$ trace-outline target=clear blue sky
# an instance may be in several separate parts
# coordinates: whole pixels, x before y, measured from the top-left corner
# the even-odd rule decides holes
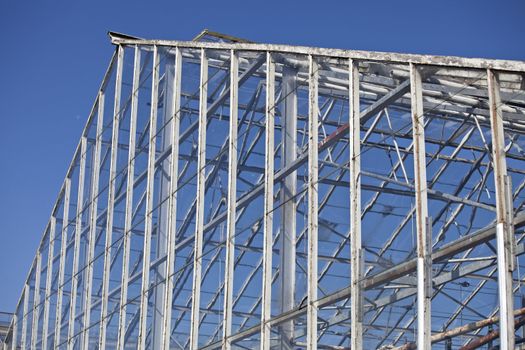
[[[247,1],[82,1],[14,1],[0,0],[0,31],[2,35],[0,54],[0,311],[13,311],[52,208],[113,49],[106,35],[108,29],[143,37],[188,40],[205,28],[261,42],[371,50],[525,60],[525,1],[427,1],[343,1],[322,0],[314,2],[281,0]]]

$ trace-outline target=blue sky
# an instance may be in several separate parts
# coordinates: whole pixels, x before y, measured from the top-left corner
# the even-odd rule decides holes
[[[437,1],[426,4],[422,1],[273,1],[145,1],[77,2],[63,1],[33,2],[0,0],[0,30],[2,34],[2,47],[0,54],[0,311],[13,311],[52,208],[113,49],[106,34],[109,29],[142,37],[188,40],[205,28],[249,39],[253,41],[354,49],[525,60],[525,2],[520,0],[510,1]]]

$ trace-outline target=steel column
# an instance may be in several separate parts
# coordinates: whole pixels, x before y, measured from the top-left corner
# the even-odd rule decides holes
[[[41,252],[39,247],[36,258],[35,275],[35,286],[34,290],[32,310],[33,310],[32,318],[31,335],[30,340],[31,338],[30,346],[32,350],[36,348],[38,329],[38,324],[40,304],[40,291],[41,269]]]
[[[153,56],[152,79],[151,106],[149,125],[149,132],[148,167],[146,189],[145,222],[142,267],[142,280],[140,300],[140,314],[139,325],[138,348],[141,350],[146,348],[147,326],[149,287],[150,264],[151,258],[151,243],[153,227],[153,206],[155,170],[157,124],[159,77],[159,58],[158,47],[154,46]]]
[[[118,331],[117,350],[121,350],[125,347],[126,313],[127,297],[129,273],[129,259],[133,212],[133,192],[135,177],[135,152],[136,130],[138,107],[138,103],[140,83],[140,56],[141,54],[139,46],[135,46],[132,90],[130,120],[129,140],[127,173],[126,192],[125,218],[123,240],[123,251],[122,274],[120,296],[119,324]]]
[[[106,332],[108,320],[108,294],[110,278],[111,260],[111,249],[113,229],[113,225],[115,190],[115,184],[117,173],[118,138],[119,132],[121,113],[120,109],[122,77],[124,53],[124,47],[118,45],[117,54],[117,68],[115,74],[115,87],[114,100],[111,147],[110,166],[109,178],[108,199],[106,221],[106,232],[104,254],[104,263],[102,281],[101,304],[100,326],[98,343],[99,349],[104,350],[106,346]],[[89,344],[85,342],[85,350]],[[89,312],[86,308],[85,312]]]
[[[20,340],[21,349],[26,349],[27,337],[27,324],[28,320],[29,300],[29,295],[30,293],[29,288],[30,288],[28,283],[26,282],[24,289],[24,297],[23,308],[22,321],[21,342]]]
[[[173,118],[171,122],[171,164],[169,190],[168,209],[167,238],[167,244],[166,273],[165,271],[166,279],[164,297],[164,317],[162,325],[162,349],[166,350],[170,348],[171,327],[171,316],[173,301],[174,275],[176,242],[177,202],[178,180],[179,144],[180,123],[181,113],[180,109],[181,99],[181,82],[182,54],[179,48],[175,48],[175,59],[173,89],[172,104],[173,102]]]
[[[69,222],[70,190],[71,192],[71,180],[68,173],[68,176],[65,180],[64,187],[64,199],[63,218],[62,225],[61,242],[59,266],[57,300],[54,333],[54,342],[53,347],[57,347],[60,342],[62,319],[62,306],[63,292],[65,273],[65,261],[67,250],[67,233]]]
[[[48,256],[46,276],[46,284],[44,305],[43,318],[42,341],[42,349],[47,350],[48,325],[49,323],[49,300],[51,296],[51,285],[53,281],[53,268],[54,250],[54,246],[56,238],[56,217],[54,212],[50,219]],[[62,192],[63,197],[65,192]]]
[[[270,350],[270,342],[271,328],[268,323],[271,317],[272,268],[273,240],[273,215],[274,159],[275,95],[275,65],[271,53],[268,51],[266,65],[266,107],[265,156],[264,191],[263,234],[263,266],[262,289],[261,324],[262,325],[260,337],[261,341],[260,350]]]
[[[282,203],[281,218],[280,267],[279,271],[281,312],[286,312],[290,310],[294,307],[295,284],[296,256],[296,211],[297,175],[296,171],[292,171],[282,179],[282,186],[280,202]],[[282,148],[282,168],[285,168],[293,164],[297,157],[297,70],[283,64],[281,88],[281,95],[283,96],[281,110],[284,115],[281,115],[282,131]],[[294,324],[294,320],[290,320],[280,325],[281,347],[285,348],[290,346],[290,342],[293,338]]]
[[[514,350],[515,336],[513,310],[514,306],[512,284],[512,272],[514,268],[514,245],[513,212],[512,201],[509,197],[510,178],[507,174],[507,170],[505,150],[505,136],[503,128],[503,118],[501,108],[502,104],[498,76],[494,71],[487,69],[490,117],[492,140],[492,155],[497,212],[496,236],[497,250],[497,261],[500,323],[500,349],[505,350]]]
[[[349,61],[349,102],[350,152],[350,246],[351,250],[350,254],[351,264],[351,348],[354,350],[361,350],[363,345],[363,327],[362,323],[363,319],[362,288],[363,273],[364,269],[361,239],[361,199],[360,158],[360,114],[359,79],[358,62],[351,59]]]
[[[89,339],[91,308],[91,302],[94,255],[97,229],[97,221],[98,201],[100,166],[101,142],[103,130],[104,102],[105,96],[103,91],[100,90],[98,100],[97,125],[96,130],[94,154],[92,166],[91,187],[91,193],[90,204],[91,202],[89,221],[90,219],[87,254],[85,258],[86,270],[85,268],[84,288],[83,323],[85,330],[81,335],[81,347],[85,350],[89,350]]]
[[[422,94],[422,78],[417,66],[410,64],[411,100],[412,129],[414,146],[414,162],[416,223],[417,237],[417,315],[418,319],[417,334],[417,344],[419,350],[423,350],[430,349],[431,345],[430,341],[431,331],[431,312],[432,282],[431,269],[432,265],[431,254],[431,234],[429,231],[431,227],[428,222],[426,163],[425,141],[424,130],[424,116]]]
[[[319,113],[318,104],[318,64],[312,56],[309,56],[309,100],[308,131],[308,221],[308,273],[307,296],[308,300],[307,313],[307,349],[312,350],[317,348],[317,317],[318,309],[317,300],[318,278],[318,123],[318,117]]]
[[[197,187],[196,200],[197,198],[195,217],[195,239],[193,257],[193,276],[192,299],[191,315],[190,336],[190,350],[198,349],[199,339],[200,309],[201,275],[202,267],[202,252],[203,238],[204,216],[205,182],[206,147],[207,107],[208,71],[208,61],[205,50],[201,49],[200,76],[199,120],[198,133],[198,149],[197,172]]]
[[[13,314],[12,327],[12,339],[11,350],[15,350],[18,349],[18,343],[17,345],[18,338],[17,340],[18,334],[18,317],[16,313],[16,311],[14,315]]]
[[[231,50],[230,73],[230,121],[229,126],[228,185],[227,208],[226,251],[224,289],[223,340],[222,350],[228,350],[232,347],[229,338],[231,332],[233,301],[233,288],[235,251],[236,217],[236,190],[237,168],[237,141],[238,107],[238,54],[233,50]]]
[[[73,340],[76,309],[77,288],[78,284],[79,275],[78,271],[79,267],[79,256],[80,242],[82,223],[83,204],[84,184],[87,146],[87,129],[86,132],[82,135],[81,140],[78,189],[77,202],[77,209],[75,221],[74,244],[72,276],[72,284],[70,298],[70,305],[68,328],[67,349],[72,350],[74,344]],[[55,344],[55,346],[59,346],[61,344]],[[97,98],[97,103],[99,102]]]
[[[170,193],[171,160],[167,158],[159,162],[158,179],[158,202],[155,204],[158,209],[156,229],[156,240],[155,259],[167,257],[168,253],[168,248],[170,217]],[[172,134],[172,121],[174,120],[173,91],[173,87],[175,72],[175,60],[167,59],[164,64],[165,69],[162,79],[162,89],[160,89],[159,102],[162,98],[162,108],[163,112],[160,120],[161,129],[159,132],[161,139],[161,148],[159,152],[173,151],[172,146],[175,139]],[[166,312],[165,297],[167,276],[166,274],[167,270],[166,263],[164,262],[157,266],[154,279],[150,282],[156,286],[151,301],[155,307],[151,310],[153,311],[151,327],[151,342],[147,345],[155,350],[162,346],[163,337],[162,330]]]

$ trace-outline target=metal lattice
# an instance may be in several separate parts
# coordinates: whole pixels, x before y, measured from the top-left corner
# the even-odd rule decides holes
[[[177,349],[252,348],[314,349],[431,348],[475,348],[497,344],[509,350],[524,339],[523,269],[525,205],[525,62],[398,54],[258,44],[207,31],[191,42],[146,40],[110,33],[115,50],[46,228],[6,338],[5,349]]]

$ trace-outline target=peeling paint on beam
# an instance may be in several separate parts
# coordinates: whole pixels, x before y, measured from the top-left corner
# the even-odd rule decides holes
[[[488,59],[478,58],[466,58],[454,56],[443,56],[394,53],[354,50],[335,49],[273,44],[234,43],[197,42],[166,40],[141,40],[129,39],[110,35],[112,44],[119,45],[152,45],[196,49],[234,50],[243,51],[252,51],[261,52],[270,51],[276,53],[282,53],[308,55],[335,58],[361,60],[407,64],[411,63],[414,64],[432,66],[442,66],[462,68],[481,69],[490,69],[508,72],[525,72],[525,62],[521,61]]]

